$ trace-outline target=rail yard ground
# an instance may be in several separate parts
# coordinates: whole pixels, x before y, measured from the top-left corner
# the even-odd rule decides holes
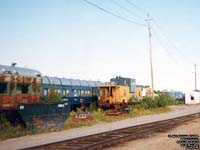
[[[181,150],[185,149],[175,142],[179,139],[175,138],[169,138],[168,135],[173,134],[190,135],[194,135],[196,134],[200,136],[200,118],[199,118],[197,119],[196,119],[191,122],[184,123],[183,125],[176,127],[173,129],[163,133],[157,133],[144,138],[137,139],[130,142],[124,143],[120,145],[115,147],[108,148],[105,150],[150,150],[148,149],[153,150]]]
[[[181,106],[173,106],[173,111],[167,113],[148,115],[131,118],[125,118],[125,119],[113,122],[101,122],[98,124],[93,125],[89,126],[84,126],[77,128],[66,130],[65,130],[58,132],[46,133],[34,135],[29,135],[17,138],[10,139],[6,140],[0,142],[0,147],[2,150],[7,149],[20,149],[33,146],[64,140],[79,137],[97,133],[102,132],[113,130],[130,126],[142,124],[170,118],[178,117],[178,116],[200,112],[200,105],[194,105],[190,106],[185,105]],[[149,140],[150,145],[156,143],[154,140]],[[191,128],[194,126],[191,124],[189,124],[187,129],[189,130],[189,126]],[[141,140],[140,144],[144,146],[144,144]],[[156,136],[155,136],[150,139],[155,138],[156,138]],[[195,130],[193,131],[197,134]]]
[[[76,128],[83,126],[90,126],[104,122],[112,122],[122,120],[126,118],[139,116],[146,115],[154,114],[165,113],[172,111],[174,109],[171,107],[164,107],[159,108],[155,108],[150,110],[149,109],[135,108],[128,114],[125,114],[117,116],[107,116],[105,111],[103,111],[100,109],[91,113],[92,116],[93,117],[85,120],[75,121],[75,119],[74,119],[77,113],[79,113],[79,111],[76,113],[72,111],[70,115],[65,123],[63,128],[55,129],[56,128],[51,128],[39,130],[36,130],[26,129],[20,126],[14,127],[11,126],[5,119],[6,118],[0,118],[0,141],[11,138],[23,136],[28,135],[38,134],[51,132],[57,130],[63,130],[67,129]]]

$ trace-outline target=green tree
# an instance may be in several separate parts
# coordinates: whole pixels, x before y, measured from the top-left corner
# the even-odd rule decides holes
[[[44,102],[50,104],[52,104],[62,102],[60,93],[57,92],[54,85],[51,85],[51,86],[48,93],[47,94],[44,99]]]

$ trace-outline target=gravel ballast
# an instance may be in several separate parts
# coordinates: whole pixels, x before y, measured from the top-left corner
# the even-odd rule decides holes
[[[0,142],[0,150],[8,150],[21,149],[34,146],[50,143],[58,141],[66,140],[68,139],[75,138],[92,134],[109,131],[117,129],[146,123],[173,118],[189,114],[200,112],[200,105],[193,105],[191,106],[174,106],[174,111],[167,113],[158,114],[142,116],[133,118],[129,118],[122,120],[114,122],[108,123],[102,123],[91,126],[87,126],[66,130],[65,130],[58,132],[47,133],[34,135],[30,135],[17,138],[10,139],[3,141]]]

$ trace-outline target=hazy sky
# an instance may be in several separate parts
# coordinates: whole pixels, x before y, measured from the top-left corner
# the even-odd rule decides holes
[[[82,0],[0,0],[0,64],[8,65],[12,62],[17,62],[19,66],[33,68],[40,71],[45,75],[79,79],[107,81],[111,78],[119,75],[136,79],[137,84],[150,84],[150,71],[147,27],[129,23],[112,16],[90,5]],[[158,25],[158,27],[152,20],[152,41],[154,69],[155,87],[157,89],[191,90],[194,88],[194,63],[200,64],[200,43],[199,39],[200,33],[200,8],[200,0],[128,0],[143,9],[136,8],[125,0],[89,0],[92,2],[114,13],[123,17],[139,23],[145,24],[146,14],[143,10],[148,11],[153,19]],[[200,66],[196,73],[200,73]],[[122,8],[128,9],[128,11]]]

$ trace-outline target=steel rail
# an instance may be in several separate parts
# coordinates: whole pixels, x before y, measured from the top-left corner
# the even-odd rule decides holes
[[[164,120],[153,122],[148,123],[134,126],[105,132],[86,136],[67,140],[42,145],[38,146],[36,146],[24,149],[25,150],[62,150],[67,149],[72,150],[97,149],[101,149],[106,147],[111,146],[117,145],[122,143],[149,135],[151,135],[156,132],[159,132],[168,130],[178,125],[192,120],[195,118],[200,116],[200,113],[194,113],[196,114],[192,114]]]

